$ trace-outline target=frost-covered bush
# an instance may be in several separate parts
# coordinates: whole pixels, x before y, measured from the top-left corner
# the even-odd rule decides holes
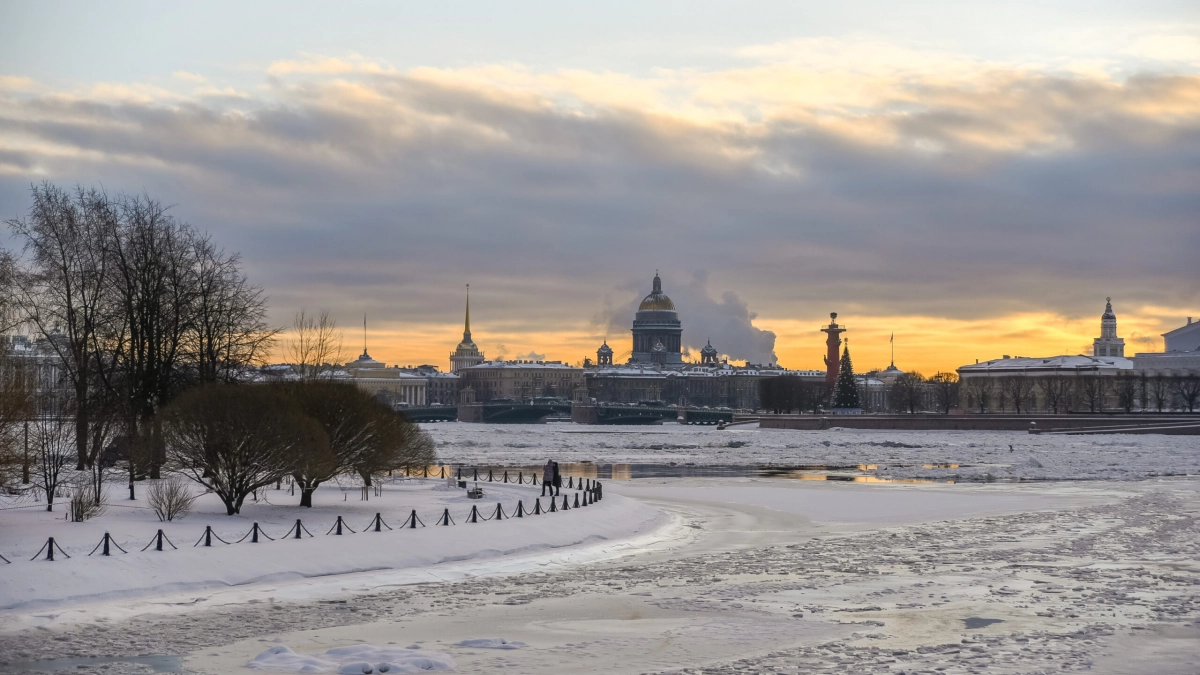
[[[147,491],[147,500],[161,521],[172,521],[176,519],[181,519],[190,513],[195,497],[191,492],[189,482],[178,476],[154,482]]]
[[[69,508],[69,517],[72,522],[84,522],[102,514],[106,508],[105,496],[102,491],[98,496],[90,487],[83,487],[74,491],[71,497]]]

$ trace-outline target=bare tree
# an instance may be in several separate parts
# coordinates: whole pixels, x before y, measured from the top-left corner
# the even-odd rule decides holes
[[[22,242],[33,266],[17,274],[17,300],[22,320],[34,326],[45,338],[58,357],[73,392],[77,469],[90,464],[99,448],[88,446],[94,375],[97,365],[98,334],[109,306],[110,262],[107,252],[118,220],[117,210],[103,192],[77,188],[73,195],[47,182],[32,188],[33,204],[29,217],[6,221],[14,234]]]
[[[1151,400],[1157,412],[1163,412],[1169,405],[1172,390],[1171,379],[1165,375],[1161,373],[1154,375],[1148,379],[1147,388]]]
[[[1083,404],[1087,406],[1089,412],[1103,412],[1104,403],[1110,387],[1107,377],[1096,375],[1083,375],[1075,378],[1073,392]]]
[[[889,396],[891,405],[896,411],[915,413],[924,406],[922,398],[924,384],[926,380],[922,374],[916,371],[904,373],[897,377],[891,386]]]
[[[310,451],[305,445],[328,443],[318,424],[299,410],[294,401],[276,386],[210,385],[196,388],[180,395],[162,411],[161,418],[168,459],[172,468],[216,493],[225,505],[229,515],[238,514],[246,496],[258,489],[275,482],[290,472],[294,458]]]
[[[1192,374],[1177,375],[1172,379],[1173,383],[1173,391],[1183,406],[1190,412],[1194,412],[1198,400],[1200,400],[1200,375]]]
[[[1016,413],[1028,412],[1028,403],[1033,390],[1033,378],[1017,375],[1001,378],[1000,387],[1007,401],[1011,403]]]
[[[300,506],[311,506],[311,493],[322,483],[340,474],[353,472],[359,474],[367,485],[371,484],[373,474],[398,468],[431,463],[434,457],[432,445],[424,432],[362,389],[349,383],[310,380],[290,385],[286,389],[304,413],[320,425],[328,441],[328,454],[310,452],[297,458],[291,470],[301,493]]]
[[[3,342],[0,346],[0,488],[9,487],[19,472],[21,484],[29,484],[30,478],[31,458],[27,441],[28,423],[34,412],[36,401],[36,373],[29,359],[14,355],[10,344]]]
[[[32,440],[36,455],[36,460],[33,471],[37,485],[45,494],[47,502],[47,511],[53,511],[54,500],[66,474],[67,469],[75,456],[75,443],[73,422],[68,413],[70,406],[57,392],[42,398],[39,402],[39,409],[31,424]]]
[[[1138,377],[1131,372],[1125,371],[1120,373],[1114,378],[1113,389],[1117,397],[1119,406],[1127,413],[1131,413],[1137,402],[1138,392]]]
[[[437,459],[432,440],[426,432],[399,413],[393,411],[382,406],[376,406],[372,414],[376,419],[375,425],[377,430],[369,452],[359,462],[355,468],[368,487],[372,482],[372,476],[400,468],[410,469],[431,464]]]
[[[978,408],[979,414],[984,414],[989,408],[995,386],[993,378],[985,376],[968,378],[963,381],[963,387],[967,394],[970,405],[974,408]]]
[[[155,512],[162,523],[184,518],[191,510],[196,497],[191,491],[188,481],[180,476],[172,476],[166,479],[157,481],[151,485],[147,492],[147,502]]]
[[[1036,385],[1042,396],[1046,409],[1055,414],[1068,409],[1071,389],[1071,383],[1068,378],[1058,375],[1045,375],[1037,378]]]
[[[266,301],[261,289],[250,284],[240,269],[238,256],[217,250],[208,237],[194,237],[192,242],[196,279],[193,314],[186,343],[190,358],[195,365],[197,381],[204,383],[221,381],[231,382],[237,379],[245,367],[259,364],[273,343],[280,330],[268,326]]]
[[[934,396],[938,407],[942,412],[948,414],[951,409],[958,406],[960,391],[960,383],[958,375],[952,372],[937,372],[929,381],[933,389]]]
[[[293,335],[288,344],[288,349],[291,360],[299,372],[301,379],[310,380],[319,376],[324,366],[333,363],[339,363],[345,360],[342,341],[342,334],[337,328],[337,323],[330,315],[328,310],[321,309],[315,317],[302,308],[294,317],[293,326]]]

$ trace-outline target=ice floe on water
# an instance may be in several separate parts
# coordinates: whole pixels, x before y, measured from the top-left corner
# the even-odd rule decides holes
[[[453,659],[445,653],[405,648],[381,648],[365,644],[330,649],[318,656],[301,654],[284,645],[274,646],[258,655],[245,666],[250,669],[302,673],[336,673],[340,675],[405,674],[431,672],[452,672],[456,669]]]
[[[434,437],[440,461],[476,465],[537,467],[551,457],[563,463],[593,463],[601,471],[587,474],[607,478],[607,465],[613,465],[612,478],[648,478],[638,465],[680,466],[675,476],[696,475],[687,467],[795,467],[799,466],[868,467],[857,471],[875,477],[976,482],[1042,480],[1138,480],[1155,477],[1200,474],[1200,458],[1195,437],[1153,435],[1056,436],[1007,431],[955,431],[730,429],[672,424],[639,427],[587,426],[570,424],[512,425],[444,423],[423,425]]]
[[[466,639],[456,643],[459,646],[465,647],[509,650],[514,649],[519,649],[525,647],[527,643],[516,641],[509,641],[503,638],[474,638],[472,639]]]

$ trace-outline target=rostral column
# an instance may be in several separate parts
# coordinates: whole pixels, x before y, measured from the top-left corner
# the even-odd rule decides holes
[[[830,312],[831,324],[819,330],[828,334],[827,343],[827,354],[825,358],[827,369],[826,381],[827,387],[832,388],[837,380],[840,364],[840,348],[841,341],[840,334],[846,331],[845,327],[840,327],[836,322],[837,312]]]

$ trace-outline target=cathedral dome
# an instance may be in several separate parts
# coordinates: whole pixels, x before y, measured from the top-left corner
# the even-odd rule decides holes
[[[653,283],[653,291],[645,297],[639,306],[638,311],[675,311],[675,307],[671,299],[662,292],[660,276],[656,273]]]
[[[608,346],[606,340],[598,350],[598,354],[602,354],[611,355],[613,352],[612,347]]]

